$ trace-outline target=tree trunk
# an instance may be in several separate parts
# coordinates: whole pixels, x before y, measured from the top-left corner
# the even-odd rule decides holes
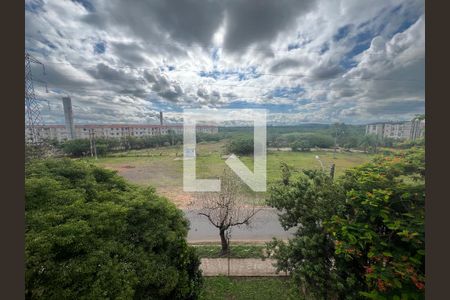
[[[221,247],[221,255],[226,255],[228,252],[229,251],[228,246],[228,240],[226,238],[225,233],[225,229],[220,229]]]

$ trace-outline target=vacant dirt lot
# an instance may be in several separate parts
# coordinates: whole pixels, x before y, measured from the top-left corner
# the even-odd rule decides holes
[[[182,146],[175,146],[156,149],[148,149],[119,153],[112,156],[100,158],[95,162],[99,165],[116,171],[127,180],[140,186],[153,186],[157,192],[173,201],[178,206],[184,208],[192,204],[195,195],[183,191],[182,172],[183,168],[182,151]],[[318,169],[322,167],[316,156],[319,156],[324,166],[324,170],[328,171],[331,164],[336,164],[336,176],[342,174],[344,170],[361,164],[370,160],[372,156],[362,153],[337,153],[335,160],[331,152],[301,152],[269,151],[267,158],[267,172],[269,185],[280,179],[280,163],[284,162],[296,169]],[[226,166],[223,150],[224,142],[199,144],[197,150],[197,178],[217,178]],[[260,204],[264,203],[264,193],[249,193],[247,198]],[[242,161],[252,170],[252,157],[241,157]]]

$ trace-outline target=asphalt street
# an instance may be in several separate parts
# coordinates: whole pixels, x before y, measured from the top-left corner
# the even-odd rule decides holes
[[[251,226],[245,226],[233,227],[231,234],[232,241],[270,241],[274,237],[285,240],[292,236],[293,230],[285,231],[281,226],[278,220],[277,211],[271,208],[262,208],[252,219]],[[206,217],[198,214],[198,210],[183,210],[190,222],[190,229],[188,235],[188,242],[198,242],[219,241],[219,236],[218,229],[211,224]]]

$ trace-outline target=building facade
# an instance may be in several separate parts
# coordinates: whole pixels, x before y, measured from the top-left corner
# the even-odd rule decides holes
[[[411,121],[399,122],[384,122],[368,124],[366,126],[366,135],[375,135],[381,138],[401,139],[408,140],[415,140],[424,137],[425,131],[425,120],[415,119]]]
[[[106,125],[92,124],[87,125],[75,125],[75,136],[79,139],[89,139],[91,132],[98,138],[118,138],[131,136],[138,137],[164,135],[172,132],[176,134],[183,134],[183,125],[163,125],[131,124],[110,124]],[[55,139],[59,141],[69,140],[71,135],[67,130],[67,127],[63,125],[46,125],[38,127],[39,137],[45,139]],[[197,132],[213,134],[218,133],[218,126],[202,125],[197,125],[196,128]],[[26,129],[26,134],[28,137],[29,133]]]

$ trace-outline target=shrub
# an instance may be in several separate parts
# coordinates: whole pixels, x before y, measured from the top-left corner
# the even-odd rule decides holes
[[[293,143],[291,147],[292,149],[292,151],[296,151],[305,152],[310,151],[310,145],[308,141],[308,140],[304,139],[306,140],[300,140]]]
[[[287,180],[283,177],[283,181],[271,188],[268,203],[282,212],[280,216],[280,222],[285,229],[297,228],[294,238],[286,244],[282,241],[275,240],[269,244],[268,248],[277,260],[277,269],[291,272],[294,282],[301,291],[304,299],[359,299],[363,297],[374,299],[423,299],[425,284],[424,270],[425,262],[424,218],[425,204],[425,168],[423,148],[414,148],[410,151],[387,157],[378,157],[372,162],[347,171],[342,177],[335,181],[322,172],[305,170],[298,178]]]
[[[423,299],[425,284],[425,242],[424,221],[425,209],[424,150],[415,149],[395,157],[378,158],[373,162],[347,172],[341,182],[346,192],[345,210],[343,214],[334,216],[328,227],[336,240],[336,254],[343,259],[357,263],[359,267],[359,273],[355,274],[360,280],[364,280],[367,289],[360,294],[371,299],[419,299]]]
[[[253,138],[246,138],[242,137],[240,138],[236,138],[229,141],[226,146],[226,149],[228,153],[232,153],[238,155],[249,155],[253,154],[254,150],[254,143]]]
[[[79,157],[87,154],[90,153],[90,141],[87,139],[76,139],[74,140],[69,140],[62,143],[62,149],[65,154],[76,157]]]
[[[141,189],[127,183],[114,172],[96,167],[83,162],[75,162],[68,159],[35,161],[27,165],[25,182],[26,192],[26,299],[197,299],[202,280],[199,268],[199,260],[193,249],[187,245],[186,238],[189,224],[180,210],[163,198],[156,195],[154,189]]]

